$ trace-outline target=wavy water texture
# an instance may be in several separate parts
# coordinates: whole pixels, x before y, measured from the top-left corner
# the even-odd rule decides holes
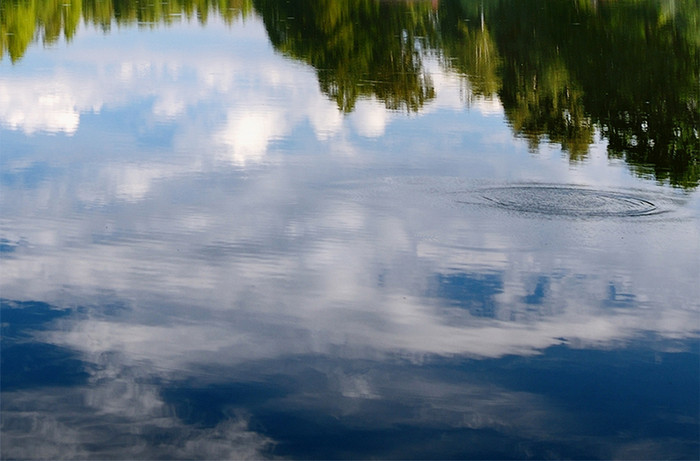
[[[630,193],[591,189],[561,185],[526,185],[524,186],[510,186],[486,189],[482,191],[484,199],[500,207],[521,212],[558,216],[579,217],[630,217],[651,215],[663,212],[654,203],[642,197]]]

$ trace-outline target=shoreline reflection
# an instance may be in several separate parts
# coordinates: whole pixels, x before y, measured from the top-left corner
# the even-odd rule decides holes
[[[181,4],[177,1],[159,2],[141,7],[132,0],[119,0],[102,9],[87,0],[72,0],[59,10],[40,2],[33,6],[19,2],[2,6],[3,51],[17,64],[31,42],[41,35],[45,43],[55,43],[62,34],[68,43],[77,40],[79,17],[108,33],[112,24],[127,26],[135,24],[182,26],[177,14],[205,25],[211,22],[210,13],[232,28],[247,20],[263,20],[268,38],[277,51],[313,67],[321,90],[344,113],[355,111],[358,100],[377,99],[389,110],[422,111],[439,94],[426,61],[437,57],[445,70],[459,74],[464,83],[466,104],[473,98],[499,99],[514,134],[524,138],[535,151],[542,142],[558,143],[573,162],[585,161],[598,130],[608,142],[608,156],[625,160],[636,174],[692,189],[699,185],[698,80],[700,73],[696,32],[700,14],[692,1],[674,2],[673,8],[657,0],[605,3],[556,0],[539,9],[533,2],[487,2],[383,2],[345,1],[281,2],[262,0]],[[76,127],[75,107],[64,112],[62,122],[52,128],[74,131]],[[62,101],[53,99],[41,102],[49,112]],[[5,125],[17,126],[16,114],[5,114]],[[165,113],[176,114],[183,109],[170,104]]]

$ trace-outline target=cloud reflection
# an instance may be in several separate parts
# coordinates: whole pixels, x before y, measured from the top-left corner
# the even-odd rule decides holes
[[[80,100],[63,84],[55,82],[47,87],[45,79],[37,79],[33,81],[4,79],[0,85],[0,119],[4,125],[12,129],[20,129],[27,134],[32,134],[38,131],[46,131],[51,133],[62,132],[73,135],[79,127],[80,111],[90,110],[93,106]]]
[[[235,43],[236,51],[226,61],[206,53],[188,62],[172,47],[140,60],[133,48],[99,56],[92,79],[56,73],[54,90],[41,89],[29,79],[2,78],[3,125],[27,134],[49,131],[82,136],[79,117],[87,112],[134,114],[139,128],[124,127],[123,145],[101,145],[92,162],[86,162],[65,139],[55,144],[63,159],[39,148],[33,158],[56,166],[48,178],[26,187],[22,181],[2,183],[2,242],[21,242],[2,262],[2,292],[9,299],[46,301],[69,314],[30,334],[33,341],[77,352],[85,367],[88,383],[62,388],[3,392],[3,457],[82,457],[255,458],[270,455],[271,439],[255,426],[233,391],[223,393],[222,414],[208,425],[193,424],[167,391],[174,387],[185,393],[220,384],[283,382],[284,393],[259,399],[256,416],[274,428],[274,414],[301,408],[342,427],[365,425],[382,433],[402,425],[438,430],[485,431],[470,434],[476,443],[488,430],[497,433],[491,441],[526,439],[549,442],[562,439],[575,416],[535,392],[510,388],[486,378],[454,380],[420,365],[469,358],[476,362],[542,355],[564,343],[568,349],[612,350],[650,335],[664,341],[697,339],[699,230],[696,207],[675,198],[673,191],[648,189],[651,199],[671,203],[669,213],[632,219],[539,219],[487,206],[479,198],[483,172],[497,182],[546,177],[573,183],[595,176],[597,183],[618,188],[619,171],[608,166],[575,170],[519,157],[518,142],[500,137],[506,130],[495,98],[471,101],[472,113],[464,118],[459,79],[443,74],[434,80],[438,96],[419,116],[405,117],[363,99],[346,118],[318,91],[314,75],[304,67],[270,55],[260,24],[252,23],[242,34],[258,41]],[[164,125],[178,128],[164,143],[147,144]],[[385,455],[407,457],[414,441],[404,440]],[[11,162],[8,177],[25,178],[25,167]],[[499,126],[481,134],[484,119]],[[440,119],[441,111],[455,111],[454,118]],[[41,136],[22,138],[41,147]],[[386,152],[402,156],[393,164]],[[100,127],[84,136],[101,136]],[[384,136],[394,127],[401,135]]]
[[[46,248],[24,249],[3,264],[6,293],[51,299],[54,287],[70,286],[84,293],[133,293],[123,318],[78,319],[67,331],[56,331],[48,341],[95,355],[116,350],[175,369],[187,368],[188,363],[213,360],[230,363],[274,357],[282,353],[328,352],[341,345],[354,354],[462,354],[493,358],[509,354],[533,354],[566,338],[569,344],[604,346],[651,331],[668,338],[694,337],[697,333],[695,296],[688,292],[687,278],[698,263],[683,257],[692,238],[681,239],[676,247],[666,243],[662,251],[649,248],[636,256],[637,265],[628,263],[634,248],[668,225],[665,221],[646,223],[644,233],[633,223],[627,231],[603,221],[582,222],[566,233],[560,232],[567,221],[536,223],[516,216],[509,222],[493,210],[460,212],[449,217],[437,207],[427,214],[399,198],[417,193],[416,187],[395,185],[394,193],[381,199],[402,205],[389,217],[382,217],[378,201],[347,203],[341,197],[315,194],[294,181],[269,178],[276,186],[261,192],[262,178],[248,191],[239,183],[238,200],[198,202],[196,226],[186,210],[174,204],[165,208],[126,208],[116,215],[128,216],[129,225],[116,234],[92,228],[90,215],[85,215],[83,227],[62,230],[51,253]],[[646,269],[649,264],[661,264],[670,257],[676,265],[662,276]],[[675,231],[693,237],[698,233],[691,222],[674,224]],[[156,325],[146,321],[154,310],[166,313]],[[511,233],[503,223],[526,229],[533,224],[531,232]],[[621,294],[611,297],[611,287],[622,287],[626,303],[620,304]],[[289,206],[289,198],[303,196],[306,203]],[[51,284],[37,283],[45,273],[51,274]],[[30,242],[34,239],[24,231],[18,232]],[[615,228],[616,237],[602,237]],[[434,235],[428,241],[417,236]],[[474,247],[460,249],[471,241]],[[431,224],[441,222],[439,231]],[[148,232],[134,232],[144,226]]]
[[[135,293],[129,318],[113,320],[79,320],[68,333],[60,331],[50,341],[93,354],[122,349],[179,370],[220,350],[230,351],[227,361],[272,357],[283,352],[326,352],[341,345],[382,354],[464,354],[483,357],[533,353],[566,339],[583,344],[611,343],[649,330],[670,338],[696,335],[693,318],[698,311],[683,282],[698,266],[687,259],[687,242],[698,242],[698,232],[687,221],[677,225],[682,244],[645,245],[671,224],[650,222],[642,232],[619,223],[585,222],[571,228],[556,221],[534,224],[515,215],[505,218],[448,202],[445,198],[471,185],[456,184],[436,195],[449,179],[426,177],[425,184],[360,182],[351,188],[319,193],[319,187],[358,179],[341,173],[347,158],[302,156],[302,160],[242,177],[233,170],[220,170],[222,162],[240,167],[261,163],[307,123],[313,133],[303,143],[319,148],[359,153],[355,138],[347,139],[345,119],[317,89],[312,72],[297,64],[262,54],[247,62],[250,50],[242,48],[226,62],[206,53],[189,62],[172,46],[157,57],[126,57],[128,50],[105,54],[96,61],[95,79],[56,73],[55,85],[66,95],[38,98],[63,109],[45,111],[53,121],[31,116],[28,94],[36,94],[36,85],[19,86],[21,80],[3,79],[4,97],[19,97],[19,103],[4,106],[22,115],[6,117],[9,127],[30,133],[51,127],[75,134],[78,122],[63,123],[61,114],[108,110],[125,103],[125,93],[137,101],[148,100],[150,115],[190,123],[170,139],[177,155],[168,159],[162,147],[149,148],[146,160],[131,143],[88,172],[76,187],[68,172],[51,180],[67,184],[57,202],[49,183],[32,190],[6,190],[7,203],[24,203],[6,237],[13,241],[25,240],[35,245],[4,263],[5,290],[13,296],[58,302],[55,291],[69,286],[91,295],[102,291]],[[360,136],[381,139],[394,114],[369,101],[359,101],[350,121]],[[459,105],[460,80],[443,73],[435,81],[441,96],[424,110],[422,117]],[[181,306],[182,316],[154,327],[142,323],[144,315],[171,303]],[[181,190],[198,191],[199,180],[220,171],[231,180],[184,199]],[[608,292],[622,277],[628,299],[637,309],[624,310]],[[259,23],[230,33],[257,37],[256,48],[268,47]],[[96,207],[59,227],[50,219],[65,219],[67,208]],[[267,331],[290,330],[270,345],[264,336],[248,338],[248,331]],[[202,310],[224,317],[212,322],[191,322]],[[493,98],[474,105],[487,115],[496,113]],[[661,279],[645,268],[665,262],[669,269]],[[451,282],[457,297],[471,305],[458,307],[444,289]],[[243,336],[232,335],[228,324],[234,317]],[[496,285],[487,297],[468,297]],[[532,279],[546,282],[546,291],[532,286]],[[119,69],[119,79],[108,78],[110,69]],[[26,210],[45,208],[43,218]],[[389,217],[380,212],[382,205],[393,210]],[[507,226],[526,226],[512,233]],[[252,312],[266,317],[252,321]],[[610,234],[628,241],[612,241]],[[635,244],[646,249],[635,253]],[[410,155],[420,155],[419,146]]]
[[[250,430],[244,418],[234,416],[212,427],[198,427],[182,423],[174,415],[171,408],[160,399],[157,388],[116,380],[109,384],[97,384],[89,388],[43,389],[39,391],[3,393],[2,456],[7,459],[136,459],[261,459],[267,457],[272,444],[269,439]],[[124,391],[138,398],[125,400]]]

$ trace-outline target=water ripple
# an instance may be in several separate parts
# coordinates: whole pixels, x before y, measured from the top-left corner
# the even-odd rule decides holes
[[[548,215],[578,217],[624,217],[645,216],[663,212],[656,204],[645,198],[626,192],[617,192],[591,189],[572,186],[550,185],[516,185],[503,187],[494,187],[481,190],[482,197],[492,204],[499,207],[522,212]]]

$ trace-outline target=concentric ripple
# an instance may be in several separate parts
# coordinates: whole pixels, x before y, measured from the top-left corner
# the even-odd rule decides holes
[[[565,186],[526,185],[522,186],[497,187],[482,190],[484,198],[497,206],[521,212],[561,216],[584,217],[626,217],[650,215],[660,212],[655,204],[645,199],[631,194]]]

